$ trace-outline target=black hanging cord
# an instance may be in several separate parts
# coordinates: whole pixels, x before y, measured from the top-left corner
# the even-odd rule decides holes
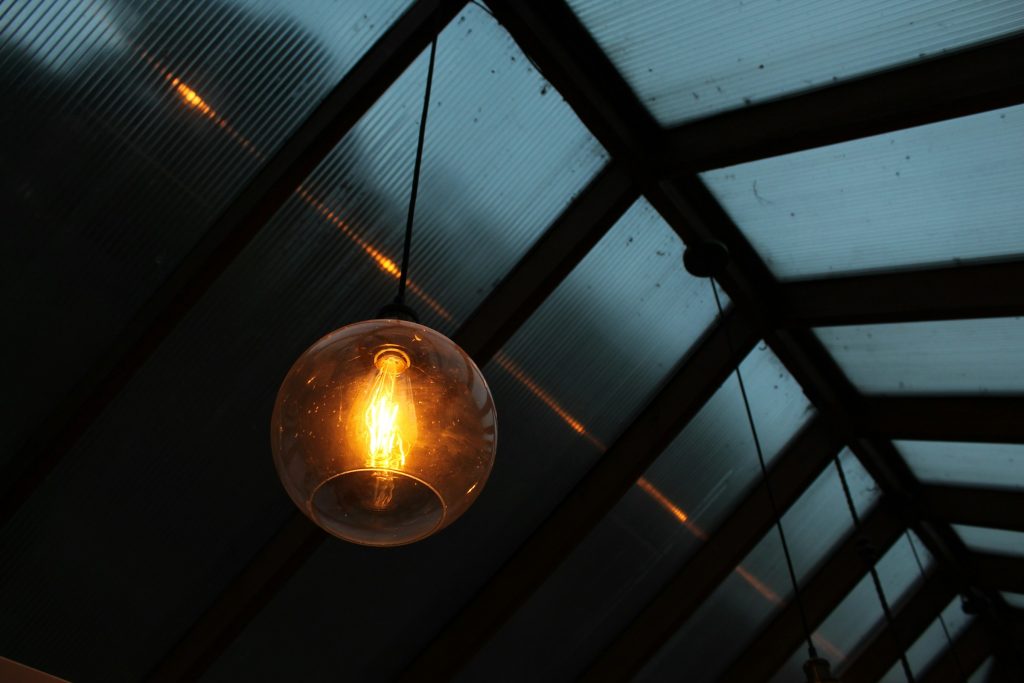
[[[968,677],[961,662],[942,614],[940,613],[938,619],[944,633],[949,649],[953,656],[958,671],[962,680],[968,683]],[[905,533],[920,573],[921,577],[924,578],[926,573],[922,562],[920,558],[911,534],[908,529]]]
[[[810,659],[817,659],[818,655],[814,646],[804,604],[795,572],[775,497],[768,476],[763,454],[739,365],[737,364],[735,372],[755,447],[758,457],[762,475],[762,480],[768,497],[783,550],[806,640]],[[724,319],[724,314],[714,277],[709,277],[720,321]],[[732,340],[726,327],[726,340],[731,351],[732,347]]]
[[[407,219],[398,290],[395,303],[399,305],[404,305],[409,263],[416,202],[418,193],[419,182],[427,119],[431,92],[437,42],[436,35],[431,44],[428,70],[420,123],[412,184]]]
[[[837,455],[834,459],[834,464],[838,473],[848,508],[855,527],[855,533],[860,537],[859,547],[864,561],[868,564],[873,583],[887,623],[890,628],[895,628],[892,613],[876,568],[876,559],[873,548],[861,534],[861,524],[840,459]],[[914,683],[914,675],[909,665],[905,650],[900,654],[900,661],[908,683]],[[900,646],[904,645],[901,641]]]

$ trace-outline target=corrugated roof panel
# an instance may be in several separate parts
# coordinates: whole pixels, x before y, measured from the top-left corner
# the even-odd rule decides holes
[[[943,266],[1024,255],[1024,154],[1024,106],[1017,106],[705,172],[700,176],[778,278],[791,279],[927,266]]]
[[[515,614],[461,674],[460,681],[486,680],[489,673],[500,669],[509,680],[567,680],[574,679],[697,550],[745,494],[760,481],[760,470],[736,378],[730,377],[643,476],[521,609]],[[769,464],[813,413],[801,389],[770,350],[761,344],[740,365]]]
[[[992,677],[995,664],[995,656],[990,656],[980,665],[978,669],[971,674],[968,679],[968,683],[995,683]]]
[[[830,661],[833,673],[841,674],[843,670],[855,657],[872,636],[884,627],[884,616],[871,575],[866,575],[851,591],[815,631],[815,644],[819,654]],[[913,589],[922,581],[922,571],[929,572],[934,560],[911,530],[912,542],[905,536],[895,543],[875,564],[888,603],[895,609],[912,594]],[[802,645],[772,679],[770,683],[787,683],[804,678],[802,666],[807,659],[807,647]],[[920,568],[917,559],[921,560]]]
[[[1024,594],[1017,593],[1002,592],[1002,596],[1010,606],[1019,609],[1024,609]]]
[[[4,391],[0,424],[0,464],[97,361],[115,337],[249,179],[408,5],[408,0],[333,2],[234,1],[116,2],[111,0],[30,2],[0,1],[0,86],[6,104],[0,112],[0,208],[5,218],[0,251],[0,298],[7,320],[0,348],[5,357],[21,359],[5,368],[4,385],[20,387],[17,393]]]
[[[17,549],[0,557],[0,639],[21,662],[46,661],[48,670],[72,679],[142,678],[294,510],[273,470],[267,427],[276,390],[293,360],[320,335],[373,314],[396,294],[396,279],[380,259],[396,260],[402,234],[425,69],[420,60],[385,96],[397,113],[379,106],[368,113],[324,167],[337,173],[327,180],[321,169],[262,231],[196,306],[0,536],[3,547]],[[604,154],[562,100],[541,92],[545,85],[505,33],[485,12],[471,6],[440,35],[434,107],[430,118],[411,273],[415,305],[447,332],[456,328],[604,162]],[[669,371],[688,346],[680,330],[693,326],[695,338],[711,318],[691,302],[690,316],[664,323],[665,340],[635,362],[652,364],[637,380]],[[668,258],[642,254],[664,264],[666,293],[658,300],[654,280],[634,280],[663,310],[686,292],[668,287],[671,267],[682,273],[679,243]],[[465,137],[464,127],[486,124],[488,133],[470,137],[480,146],[464,171],[444,149],[447,140]],[[394,167],[357,161],[389,154]],[[471,572],[476,563],[464,547],[457,555]],[[495,550],[510,551],[509,539],[494,536]],[[641,401],[651,386],[629,387]],[[501,72],[502,91],[495,89],[492,70]],[[345,563],[362,551],[346,546]],[[500,379],[491,379],[501,400]]]
[[[1024,445],[1013,444],[959,443],[910,441],[894,441],[895,445],[917,478],[926,483],[962,486],[974,486],[987,488],[1024,490]]]
[[[754,104],[922,59],[1024,30],[1024,8],[1015,0],[983,0],[967,3],[956,0],[884,0],[789,2],[758,0],[743,2],[681,2],[666,0],[625,3],[612,0],[568,0],[573,9],[639,97],[664,126]]]
[[[484,369],[498,409],[500,442],[491,480],[472,510],[438,536],[391,553],[371,553],[337,542],[326,543],[249,626],[210,673],[209,680],[236,680],[241,672],[262,672],[270,677],[316,679],[342,669],[352,678],[391,678],[422,648],[544,519],[638,413],[714,319],[715,309],[708,282],[689,277],[681,266],[682,242],[645,201],[641,199],[627,212]],[[383,615],[394,615],[394,636],[404,644],[400,653],[364,626]],[[338,592],[333,586],[369,576],[383,591]],[[279,624],[306,624],[283,634]],[[336,645],[319,649],[328,640]]]
[[[964,525],[954,524],[953,528],[969,550],[977,552],[998,554],[1003,555],[1024,556],[1024,532]]]
[[[637,679],[644,681],[663,681],[676,677],[681,670],[687,672],[687,680],[695,683],[716,680],[793,596],[778,532],[773,528],[645,666]],[[781,518],[798,581],[804,581],[843,539],[853,526],[835,467],[828,467]],[[862,514],[878,498],[878,490],[870,476],[849,452],[844,450],[839,456],[858,510]]]
[[[940,393],[957,393],[1018,394],[1024,391],[1024,318],[1014,317],[971,320],[917,322],[816,328],[814,331],[847,376],[858,389],[866,393],[905,394]]]
[[[906,652],[907,661],[915,677],[920,677],[930,668],[935,661],[950,645],[950,640],[955,640],[971,622],[975,618],[965,613],[961,605],[961,600],[959,596],[953,599],[935,620],[931,623]],[[905,683],[907,679],[901,663],[897,662],[878,683]]]

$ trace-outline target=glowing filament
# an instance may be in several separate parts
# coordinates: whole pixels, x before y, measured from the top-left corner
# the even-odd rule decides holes
[[[370,505],[373,509],[384,510],[393,502],[395,480],[390,471],[402,469],[412,445],[410,435],[403,433],[403,425],[415,419],[410,395],[402,390],[403,379],[399,376],[409,367],[408,357],[396,349],[385,349],[379,353],[375,359],[377,370],[372,381],[363,418],[367,436],[367,449],[366,466],[374,470],[374,489]]]

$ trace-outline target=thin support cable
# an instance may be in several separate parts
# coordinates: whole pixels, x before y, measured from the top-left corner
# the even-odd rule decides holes
[[[811,631],[798,581],[796,576],[776,500],[769,479],[762,450],[739,365],[737,362],[735,372],[749,425],[760,465],[763,483],[768,497],[783,550],[798,610],[807,644],[809,659],[817,659],[818,655],[813,644]],[[714,277],[710,277],[710,281],[720,321],[724,319],[724,314]],[[728,348],[732,354],[732,341],[726,326],[725,331]]]
[[[847,504],[854,524],[855,532],[859,537],[862,556],[868,565],[877,596],[881,605],[886,622],[897,638],[898,644],[901,649],[900,659],[901,665],[908,683],[914,683],[914,676],[906,656],[906,647],[896,630],[892,613],[876,568],[875,555],[866,538],[861,535],[861,524],[839,456],[834,456],[834,464],[837,470]]]
[[[426,126],[430,100],[437,42],[436,35],[432,41],[429,56],[429,63],[418,135],[418,139],[409,205],[398,289],[398,293],[395,300],[396,304],[404,304],[407,281],[416,202],[418,193]]]
[[[966,682],[969,680],[966,672],[961,662],[943,615],[940,613],[938,619],[944,633],[948,647],[953,656],[956,666],[961,678]],[[905,534],[910,546],[921,576],[925,577],[925,571],[914,542],[913,538],[908,529]]]

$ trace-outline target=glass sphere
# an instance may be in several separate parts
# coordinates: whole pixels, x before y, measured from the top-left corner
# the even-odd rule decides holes
[[[497,433],[495,407],[484,377],[472,359],[449,338],[422,325],[406,321],[377,319],[348,325],[321,338],[300,356],[284,379],[276,399],[271,428],[273,458],[284,487],[298,507],[321,528],[340,538],[363,545],[394,546],[418,541],[446,527],[465,512],[482,490],[493,464]]]

